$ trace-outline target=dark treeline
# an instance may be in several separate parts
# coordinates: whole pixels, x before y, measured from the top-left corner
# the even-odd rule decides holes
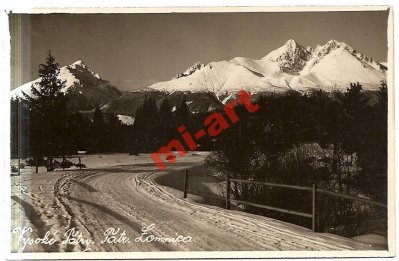
[[[240,120],[216,137],[205,136],[199,140],[198,150],[214,150],[207,159],[207,163],[222,175],[241,179],[311,186],[315,183],[320,188],[350,195],[367,197],[382,202],[386,202],[387,196],[387,86],[383,82],[379,91],[373,92],[363,91],[360,83],[349,85],[347,92],[326,92],[319,90],[304,94],[293,92],[281,94],[271,94],[258,98],[259,111],[250,114],[244,107],[235,107]],[[174,112],[167,98],[163,99],[159,105],[152,97],[147,97],[142,105],[137,110],[135,123],[131,129],[129,148],[131,154],[154,152],[180,135],[176,129],[184,124],[191,134],[203,128],[204,119],[213,112],[191,114],[184,96]],[[346,200],[337,200],[319,195],[320,230],[329,230],[341,228],[340,234],[351,235],[364,232],[364,222],[368,222],[370,214],[386,215],[384,210],[372,208]],[[233,198],[311,213],[311,193],[253,185],[232,183]],[[309,225],[311,220],[246,206],[247,211],[283,219],[303,225]],[[382,229],[386,226],[386,218],[380,218]]]
[[[220,137],[219,150],[212,153],[206,161],[222,175],[240,179],[310,186],[315,183],[318,187],[331,191],[370,198],[382,202],[387,201],[387,86],[383,82],[378,92],[364,92],[361,85],[357,83],[350,86],[346,92],[327,93],[322,91],[316,91],[306,94],[292,92],[281,95],[272,95],[260,98],[258,102],[260,109],[256,112],[250,114],[240,107],[240,121],[229,129]],[[311,193],[292,190],[266,187],[257,185],[232,183],[232,196],[237,199],[311,213]],[[342,234],[352,235],[360,232],[359,220],[367,216],[365,212],[385,215],[384,210],[377,210],[345,200],[334,200],[328,197],[323,197],[319,200],[321,229],[328,230],[327,223],[336,229],[340,225],[356,220],[355,224],[343,226]],[[248,211],[260,213],[302,224],[309,225],[311,220],[250,207],[245,207]]]
[[[187,102],[186,97],[182,96],[180,102],[175,110],[173,110],[167,98],[164,98],[158,106],[155,100],[153,97],[146,97],[142,105],[137,108],[134,125],[131,129],[131,133],[129,143],[129,150],[130,154],[147,153],[156,152],[163,146],[167,145],[172,140],[179,137],[178,127],[184,125],[189,131],[193,132],[203,128],[202,124],[204,120],[211,112],[204,113],[200,112],[195,114],[190,112]],[[204,138],[198,142],[198,150],[210,150],[213,148],[211,142],[213,141],[209,138]]]
[[[29,106],[27,101],[22,99],[11,99],[11,158],[18,158],[18,147],[19,149],[20,157],[24,158],[37,156],[45,157],[50,155],[55,156],[72,155],[76,154],[78,150],[83,150],[89,153],[112,152],[128,152],[128,147],[129,131],[130,126],[123,125],[116,115],[108,114],[103,114],[98,107],[92,112],[88,113],[72,112],[66,114],[64,128],[57,131],[53,128],[45,129],[43,123],[46,120],[34,122],[32,115],[29,111]],[[53,139],[59,146],[49,147],[49,143],[50,135],[56,135]]]

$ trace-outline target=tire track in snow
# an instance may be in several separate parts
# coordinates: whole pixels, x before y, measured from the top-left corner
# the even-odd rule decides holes
[[[223,209],[218,210],[195,204],[190,203],[184,200],[177,198],[149,180],[150,172],[136,177],[135,182],[141,184],[146,184],[142,188],[152,196],[159,200],[163,200],[169,203],[173,202],[180,211],[187,211],[195,213],[201,213],[197,217],[213,220],[215,225],[225,227],[234,227],[231,232],[240,235],[250,235],[256,237],[263,243],[271,243],[264,240],[265,237],[276,240],[275,245],[279,245],[284,248],[280,250],[287,250],[286,248],[293,250],[345,250],[370,249],[369,245],[357,242],[353,240],[329,234],[314,233],[307,229],[294,225],[289,224],[285,227],[285,223],[270,219],[266,220],[261,220],[266,218],[255,219],[251,217],[245,216],[235,212],[227,211]]]
[[[106,171],[99,170],[64,176],[65,186],[58,186],[58,190],[63,191],[61,198],[72,218],[81,230],[88,230],[84,233],[98,243],[106,229],[110,227],[119,227],[126,232],[133,242],[135,237],[140,235],[141,228],[146,227],[153,223],[157,226],[150,233],[158,237],[175,237],[179,235],[193,236],[193,243],[189,244],[179,243],[163,243],[159,242],[147,243],[131,243],[127,245],[97,244],[93,247],[93,251],[150,251],[159,250],[163,251],[214,250],[346,250],[371,249],[368,245],[334,235],[313,233],[308,229],[267,218],[234,211],[229,211],[219,208],[205,206],[188,202],[173,195],[160,186],[150,182],[151,170],[142,168],[135,170],[133,165],[125,168],[115,168],[115,172],[110,169]]]

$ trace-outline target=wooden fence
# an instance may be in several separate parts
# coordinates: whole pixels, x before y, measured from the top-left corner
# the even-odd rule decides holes
[[[69,156],[51,156],[47,157],[47,159],[50,169],[53,170],[54,168],[53,158],[54,159],[62,159],[62,167],[64,171],[65,169],[65,160],[67,159],[78,158],[79,164],[79,169],[82,169],[82,156],[78,155],[77,156],[71,155],[67,155]],[[33,158],[35,162],[35,173],[38,173],[39,164],[38,157],[33,157]],[[18,158],[18,175],[22,174],[21,173],[21,160],[22,159]]]
[[[239,204],[248,205],[256,207],[290,214],[304,217],[312,219],[312,229],[314,232],[318,232],[317,219],[317,197],[318,193],[325,194],[336,197],[343,198],[351,200],[378,207],[387,208],[387,205],[379,202],[364,198],[352,196],[340,193],[333,192],[317,188],[317,184],[313,184],[312,187],[282,184],[266,182],[255,181],[238,179],[233,179],[228,177],[223,181],[226,182],[225,208],[229,210],[231,209],[231,202]],[[272,206],[244,201],[235,199],[231,199],[231,184],[232,182],[253,184],[271,187],[276,187],[297,190],[307,191],[312,194],[312,213],[308,213],[291,210]],[[185,170],[184,187],[184,198],[187,198],[187,194],[191,190],[188,188],[189,170]],[[196,193],[204,194],[204,193],[196,191]]]
[[[71,155],[67,156],[52,156],[48,157],[50,168],[52,171],[54,168],[53,159],[62,159],[62,169],[65,170],[65,161],[67,158],[70,159],[74,158],[78,158],[79,162],[79,169],[82,169],[82,164],[81,157],[80,155],[76,156]],[[38,162],[37,157],[35,157],[36,161],[36,174],[38,171]]]

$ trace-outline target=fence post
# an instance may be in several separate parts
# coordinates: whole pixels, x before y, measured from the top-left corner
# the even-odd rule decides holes
[[[312,229],[314,232],[318,232],[317,223],[317,185],[315,184],[313,184],[312,191]]]
[[[36,155],[35,160],[35,173],[38,173],[38,158]]]
[[[230,179],[230,174],[227,174],[226,187],[226,209],[229,210],[230,210],[231,207],[230,202],[230,195],[231,191],[230,182],[231,184]]]
[[[62,167],[64,171],[65,169],[65,156],[63,156],[62,161]]]
[[[53,159],[51,156],[50,158],[50,171],[54,171],[53,163]]]
[[[21,173],[21,162],[20,155],[18,155],[18,174],[20,177]]]
[[[81,158],[79,155],[79,169],[82,169]]]
[[[187,198],[188,180],[188,176],[189,170],[185,170],[185,174],[184,185],[184,198]]]

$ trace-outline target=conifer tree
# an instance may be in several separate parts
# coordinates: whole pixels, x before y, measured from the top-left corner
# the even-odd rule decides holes
[[[175,127],[174,118],[171,107],[167,98],[166,98],[162,101],[159,112],[159,116],[160,120],[159,119],[160,129],[160,140],[161,144],[164,144],[173,138],[173,134],[175,134],[175,130],[174,129]]]
[[[159,139],[160,135],[159,122],[159,114],[155,99],[151,97],[145,97],[144,103],[136,109],[135,121],[132,129],[130,151],[131,154],[136,154],[139,152],[152,152],[158,149],[160,145],[160,141]]]
[[[95,150],[100,152],[103,150],[104,146],[103,141],[105,130],[105,124],[103,115],[98,105],[97,105],[94,111],[93,118],[93,124],[92,124],[94,144],[93,145]]]
[[[190,114],[189,109],[187,105],[186,96],[183,96],[181,102],[176,111],[176,114],[178,122],[177,124],[183,124],[188,125],[189,123],[189,118]]]
[[[66,153],[66,139],[67,111],[66,104],[67,100],[62,90],[65,86],[65,82],[61,81],[58,77],[60,72],[58,64],[50,51],[45,64],[40,64],[39,69],[40,82],[36,83],[36,87],[32,85],[31,89],[32,97],[24,93],[24,96],[28,103],[30,112],[30,136],[31,154],[38,156],[62,155]]]
[[[363,112],[365,118],[367,117],[364,125],[363,126],[363,132],[358,136],[361,143],[357,152],[359,159],[359,164],[361,168],[361,172],[358,178],[359,185],[364,188],[370,197],[383,202],[387,200],[387,179],[388,153],[387,149],[388,145],[388,135],[387,131],[388,117],[388,112],[387,108],[388,102],[387,87],[385,83],[382,83],[380,89],[377,94],[377,102],[373,107],[369,107],[368,110]]]

